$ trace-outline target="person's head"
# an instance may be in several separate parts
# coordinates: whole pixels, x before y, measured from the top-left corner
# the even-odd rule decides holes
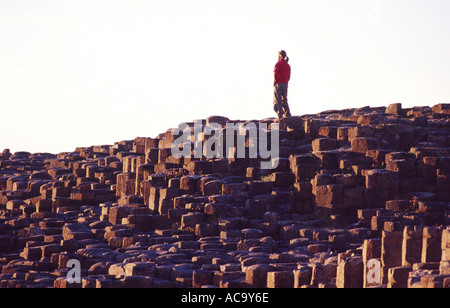
[[[282,50],[281,51],[280,50],[278,54],[279,56],[280,61],[282,59],[283,59],[287,62],[289,62],[289,57],[287,57],[286,51]]]

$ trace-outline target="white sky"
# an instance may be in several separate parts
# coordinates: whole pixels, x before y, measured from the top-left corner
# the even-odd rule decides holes
[[[384,106],[401,101],[405,107],[432,105],[450,101],[450,0],[283,0],[188,0],[0,0],[0,149],[9,148],[13,151],[52,152],[73,151],[75,147],[106,144],[139,136],[153,137],[180,123],[215,115],[223,115],[233,119],[261,119],[275,116],[272,106],[273,69],[280,49],[286,49],[292,68],[289,95],[291,110],[295,116],[327,110],[368,106]]]

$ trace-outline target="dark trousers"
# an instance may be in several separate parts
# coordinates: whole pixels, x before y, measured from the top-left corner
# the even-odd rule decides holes
[[[288,84],[286,83],[276,83],[274,86],[274,109],[277,114],[278,118],[289,117],[291,116],[290,110],[289,108],[287,96],[288,90]]]

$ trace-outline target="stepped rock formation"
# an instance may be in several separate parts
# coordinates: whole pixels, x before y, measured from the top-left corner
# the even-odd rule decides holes
[[[155,138],[138,138],[109,145],[78,148],[72,153],[53,154],[2,151],[0,158],[0,287],[110,288],[115,287],[197,287],[247,288],[258,287],[283,288],[337,287],[341,288],[384,287],[435,288],[450,287],[450,126],[450,105],[442,104],[432,107],[402,108],[401,103],[386,107],[332,110],[313,115],[296,116],[278,120],[270,118],[253,123],[279,123],[280,151],[275,170],[265,170],[260,167],[261,158],[225,158],[217,159],[174,157],[170,149],[177,137],[169,130]],[[80,281],[70,281],[73,259],[80,264]],[[202,122],[224,125],[233,121],[223,117],[211,117]]]

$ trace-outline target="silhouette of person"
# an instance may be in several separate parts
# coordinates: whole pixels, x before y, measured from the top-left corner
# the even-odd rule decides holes
[[[277,114],[278,118],[289,117],[291,116],[290,109],[288,103],[287,95],[288,91],[288,85],[290,78],[291,72],[291,68],[289,64],[289,58],[284,50],[280,50],[278,54],[278,61],[275,66],[274,73],[274,109]]]

